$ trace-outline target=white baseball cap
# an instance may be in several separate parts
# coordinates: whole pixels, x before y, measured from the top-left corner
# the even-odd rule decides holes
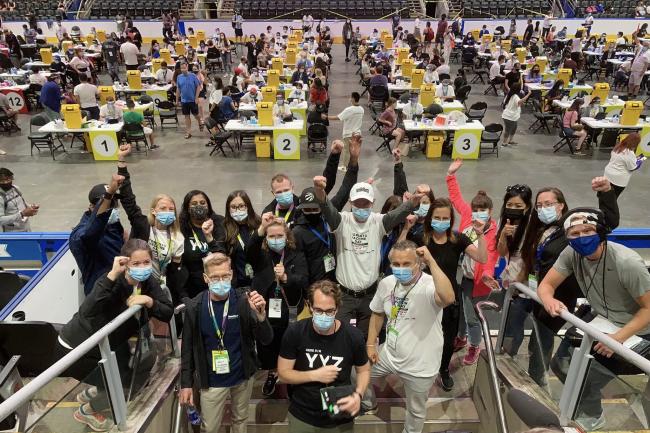
[[[374,191],[372,186],[368,183],[364,182],[360,182],[355,184],[352,188],[350,194],[350,200],[353,201],[360,199],[365,199],[374,202]]]

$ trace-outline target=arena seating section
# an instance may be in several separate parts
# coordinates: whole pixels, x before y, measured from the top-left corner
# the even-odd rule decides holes
[[[376,18],[389,14],[397,9],[401,9],[407,6],[406,0],[358,0],[354,1],[344,0],[286,0],[282,1],[272,0],[237,0],[236,6],[241,12],[244,18],[266,18],[282,15],[282,18],[300,18],[307,10],[311,10],[314,17],[321,15],[334,18],[338,14],[355,18]]]
[[[533,12],[538,15],[548,13],[550,6],[548,0],[530,0],[523,3],[512,0],[496,1],[498,0],[465,0],[463,3],[465,18],[487,18],[498,17],[519,18],[525,18],[533,15]]]
[[[3,20],[23,21],[27,19],[25,17],[28,10],[32,10],[39,19],[54,19],[59,0],[26,1],[20,0],[16,0],[16,9],[13,11],[3,11],[2,16]]]
[[[114,1],[95,1],[92,7],[90,19],[114,19],[118,12],[124,13],[128,11],[129,15],[134,19],[153,19],[161,17],[164,12],[177,11],[181,6],[181,0],[136,0],[132,1],[120,0]]]

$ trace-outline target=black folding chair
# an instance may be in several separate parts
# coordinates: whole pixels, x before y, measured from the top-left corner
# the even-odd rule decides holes
[[[65,147],[61,141],[56,147],[54,144],[54,136],[50,133],[46,133],[38,132],[38,128],[43,126],[50,122],[49,118],[43,114],[36,114],[30,120],[30,132],[28,138],[30,141],[30,155],[33,155],[33,149],[37,148],[40,154],[41,149],[48,149],[50,152],[53,160],[55,160],[54,151],[61,149],[65,153]]]
[[[493,123],[486,126],[484,131],[482,132],[480,145],[479,146],[479,157],[484,153],[483,151],[484,147],[482,145],[485,143],[490,145],[491,153],[496,153],[498,159],[499,146],[498,145],[502,135],[503,131],[503,125],[495,123]]]
[[[210,141],[205,145],[212,148],[210,155],[211,157],[215,151],[219,150],[225,158],[226,154],[223,145],[227,144],[232,154],[234,154],[234,150],[229,140],[233,135],[231,132],[227,132],[220,129],[218,124],[216,120],[211,117],[207,117],[204,121],[205,126],[210,133]]]
[[[159,114],[161,129],[164,129],[165,122],[169,123],[172,122],[176,125],[174,126],[178,128],[179,122],[175,104],[169,101],[161,101],[157,103],[157,106]]]

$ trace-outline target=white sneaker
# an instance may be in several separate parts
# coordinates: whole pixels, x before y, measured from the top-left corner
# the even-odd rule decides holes
[[[344,166],[339,166],[338,169],[338,171],[344,172],[344,174],[347,170],[348,169]]]
[[[598,418],[594,417],[587,417],[579,418],[576,420],[587,432],[596,431],[602,428],[606,424],[606,420],[603,413]]]

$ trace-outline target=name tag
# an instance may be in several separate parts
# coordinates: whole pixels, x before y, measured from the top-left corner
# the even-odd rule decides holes
[[[269,318],[281,318],[282,316],[282,299],[278,298],[272,298],[270,299],[269,300],[269,315],[268,313]]]
[[[336,266],[336,261],[335,257],[331,254],[327,254],[323,259],[324,264],[325,272],[328,273],[334,270]]]
[[[212,350],[212,367],[213,371],[217,374],[228,374],[230,371],[228,350]]]
[[[528,286],[531,290],[535,290],[536,291],[538,287],[538,283],[537,278],[534,274],[529,274],[528,279]]]
[[[396,350],[398,335],[399,337],[399,333],[393,326],[389,326],[387,329],[387,336],[386,341],[388,345],[388,347],[392,350]]]
[[[250,264],[246,263],[245,266],[245,273],[246,277],[251,278],[253,278],[254,273],[253,270],[252,266]]]

